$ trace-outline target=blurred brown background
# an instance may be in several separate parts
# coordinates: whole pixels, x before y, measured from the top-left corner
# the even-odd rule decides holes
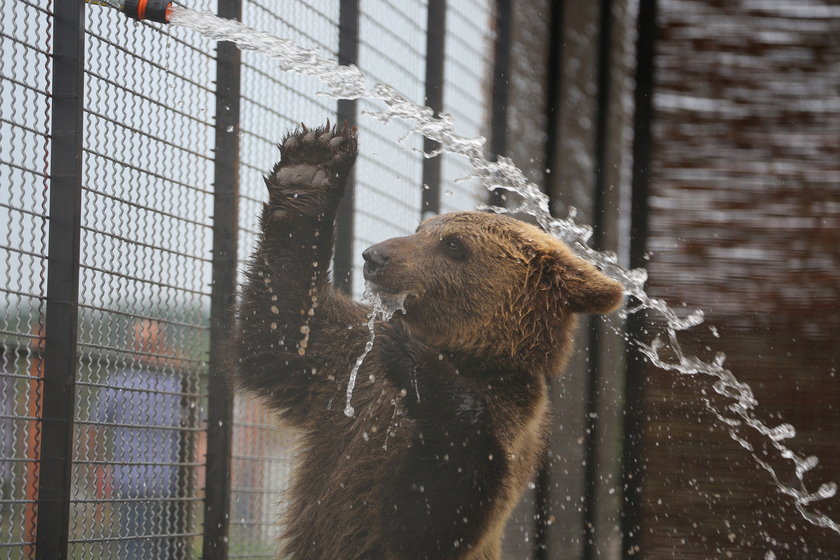
[[[789,421],[799,435],[786,443],[800,455],[817,455],[821,462],[806,479],[814,490],[825,481],[840,481],[840,231],[840,3],[825,1],[747,1],[731,2],[664,0],[659,5],[649,225],[650,292],[673,303],[706,311],[707,324],[718,326],[718,339],[704,324],[681,338],[690,352],[709,357],[708,348],[727,353],[729,368],[752,387],[759,404],[757,415],[770,427]],[[762,470],[701,406],[700,393],[711,393],[709,379],[681,379],[649,367],[645,381],[644,459],[646,467],[642,506],[642,548],[644,558],[762,558],[770,550],[779,558],[840,558],[840,535],[805,522]],[[840,515],[840,497],[815,505],[836,520]],[[793,482],[793,469],[780,467],[782,481]]]

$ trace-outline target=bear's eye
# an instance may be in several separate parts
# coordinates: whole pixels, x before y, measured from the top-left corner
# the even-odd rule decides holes
[[[466,259],[468,252],[467,248],[463,241],[458,236],[449,236],[441,239],[441,245],[447,255],[452,258],[460,260]]]

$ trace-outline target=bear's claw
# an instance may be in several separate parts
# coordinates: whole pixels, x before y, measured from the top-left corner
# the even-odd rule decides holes
[[[270,205],[275,206],[290,203],[290,197],[312,196],[321,193],[327,194],[330,200],[340,198],[345,181],[354,162],[357,154],[356,128],[346,125],[332,127],[328,120],[326,126],[311,129],[303,125],[285,137],[280,144],[281,159],[264,180],[269,191]]]
[[[340,172],[343,167],[351,165],[356,155],[357,147],[356,128],[348,126],[346,122],[340,127],[336,125],[331,127],[328,120],[326,126],[310,129],[302,124],[300,128],[287,135],[280,144],[281,158],[278,166],[305,163],[331,167],[333,171]]]

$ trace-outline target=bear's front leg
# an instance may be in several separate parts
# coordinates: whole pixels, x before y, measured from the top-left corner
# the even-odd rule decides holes
[[[378,339],[387,379],[398,388],[409,417],[413,419],[416,438],[407,449],[398,469],[382,486],[382,499],[387,513],[383,545],[387,558],[406,560],[455,560],[480,557],[473,554],[480,547],[493,547],[484,538],[498,508],[497,502],[502,492],[501,482],[509,470],[507,454],[494,429],[489,405],[479,386],[461,373],[448,358],[396,326],[386,326]],[[484,554],[480,558],[495,558]]]
[[[281,158],[266,179],[269,199],[262,212],[260,242],[250,259],[238,313],[237,351],[239,380],[244,387],[264,396],[277,408],[285,411],[287,416],[305,418],[302,409],[325,391],[327,372],[342,366],[330,362],[330,357],[314,347],[326,328],[336,324],[353,324],[364,318],[363,312],[333,291],[328,274],[334,243],[334,220],[347,178],[357,153],[355,130],[328,126],[311,130],[302,128],[287,136],[280,145]]]

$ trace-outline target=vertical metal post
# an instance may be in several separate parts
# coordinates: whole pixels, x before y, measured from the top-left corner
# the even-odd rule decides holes
[[[36,558],[43,560],[64,560],[67,556],[71,484],[72,446],[77,356],[79,266],[80,244],[84,88],[84,4],[80,2],[55,2],[53,22],[52,133],[48,255],[47,301],[45,333],[46,340],[43,387],[44,391],[36,541]]]
[[[563,80],[563,53],[565,0],[556,0],[551,3],[551,18],[549,38],[548,72],[546,118],[547,125],[546,136],[546,166],[553,174],[557,165],[556,151],[559,140],[559,114],[561,107],[561,96]],[[551,517],[551,450],[549,450],[543,464],[540,468],[536,483],[536,503],[534,556],[535,560],[548,560],[552,556],[548,529]]]
[[[336,222],[335,252],[333,266],[333,280],[336,287],[348,293],[352,293],[352,286],[355,198],[355,171],[353,171],[347,180],[345,193],[338,207]],[[359,0],[341,0],[339,16],[339,46],[338,61],[340,65],[358,64],[359,20]],[[337,114],[339,126],[346,122],[350,126],[356,125],[357,102],[353,100],[338,100]]]
[[[647,247],[648,221],[648,202],[651,155],[655,58],[656,15],[657,7],[656,0],[641,0],[638,13],[636,55],[637,59],[636,72],[633,157],[631,211],[630,268],[644,267]],[[640,538],[640,516],[643,467],[642,460],[643,387],[645,362],[634,341],[643,337],[646,319],[644,313],[638,312],[629,316],[627,320],[628,339],[625,390],[625,413],[624,446],[622,457],[624,500],[624,509],[622,517],[623,557],[627,559],[638,557]]]
[[[443,104],[446,24],[446,0],[429,0],[427,14],[426,72],[425,77],[425,102],[438,116],[443,110]],[[434,215],[440,212],[441,156],[431,158],[427,158],[423,160],[422,180],[424,188],[422,194],[422,213],[423,217]],[[439,143],[424,137],[424,144],[423,148],[426,153],[431,153],[440,148]]]
[[[496,36],[494,48],[494,61],[492,91],[491,137],[490,148],[493,156],[497,157],[507,152],[507,121],[508,85],[510,65],[511,28],[513,12],[511,0],[496,0]],[[503,192],[497,189],[491,193],[490,204],[494,206],[504,206]]]
[[[602,344],[598,317],[589,317],[588,365],[586,395],[586,435],[584,481],[583,526],[585,532],[582,555],[583,560],[590,560],[596,557],[596,546],[595,533],[598,526],[596,496],[599,472],[598,450],[599,444],[599,399]],[[599,31],[596,123],[594,153],[595,160],[592,223],[594,229],[592,247],[598,250],[604,250],[604,216],[608,169],[607,140],[611,86],[612,18],[612,0],[601,0]]]
[[[208,389],[207,455],[204,524],[203,559],[208,560],[227,560],[230,512],[233,420],[233,392],[224,368],[236,366],[227,363],[224,350],[234,324],[233,313],[236,287],[239,177],[240,94],[241,52],[231,42],[220,42],[217,48],[216,105],[214,176],[213,255],[210,324],[210,355]],[[229,19],[241,19],[242,8],[241,0],[221,0],[218,9],[219,16]]]

